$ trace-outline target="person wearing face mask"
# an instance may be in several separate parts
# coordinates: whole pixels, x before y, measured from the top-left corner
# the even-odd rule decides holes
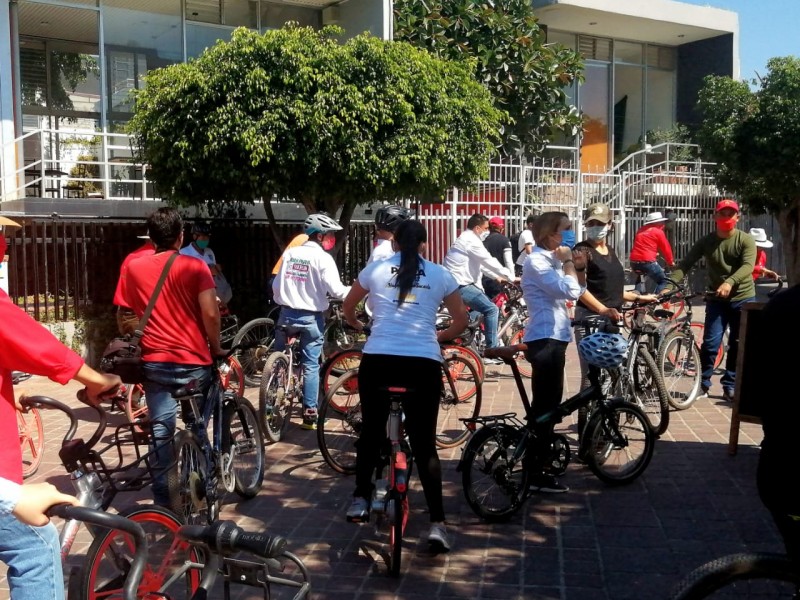
[[[303,373],[303,429],[316,429],[319,386],[319,365],[323,344],[324,318],[323,314],[329,307],[329,297],[343,300],[351,288],[342,284],[336,263],[329,253],[335,246],[335,232],[342,230],[341,226],[329,216],[319,213],[308,216],[304,223],[304,229],[309,238],[304,244],[286,250],[279,270],[272,284],[272,289],[275,301],[281,308],[276,330],[275,350],[284,350],[286,342],[285,333],[279,328],[286,325],[299,333],[301,362]]]
[[[228,304],[232,298],[233,295],[231,287],[224,275],[220,266],[217,262],[214,252],[209,248],[211,231],[211,227],[207,223],[200,222],[193,224],[192,231],[192,235],[193,241],[188,245],[180,250],[180,254],[197,258],[204,261],[208,265],[215,283],[217,292],[217,297],[222,304]]]
[[[585,292],[586,270],[586,257],[581,253],[572,251],[568,245],[575,238],[564,232],[571,232],[572,227],[568,214],[561,212],[547,212],[539,215],[533,226],[535,246],[523,266],[522,279],[523,296],[531,316],[525,328],[523,339],[527,346],[526,356],[532,365],[532,407],[528,419],[533,420],[557,406],[562,400],[567,347],[572,335],[570,318],[565,301],[575,301]],[[530,490],[535,492],[558,493],[569,491],[552,473],[543,470],[531,476]],[[537,425],[537,443],[542,445],[542,451],[552,444],[553,424]]]
[[[715,231],[701,238],[692,247],[686,256],[672,273],[672,279],[679,282],[688,270],[701,258],[705,259],[707,271],[707,286],[712,297],[706,301],[704,337],[700,352],[702,375],[701,383],[702,395],[707,397],[710,391],[715,359],[726,328],[731,328],[725,370],[721,378],[724,400],[732,402],[735,386],[736,366],[741,308],[745,303],[755,301],[755,287],[752,275],[756,259],[756,246],[754,238],[745,232],[735,228],[739,218],[739,205],[732,199],[723,199],[717,203],[715,211]]]
[[[667,277],[664,270],[656,259],[659,251],[670,269],[674,267],[674,260],[671,246],[664,232],[665,224],[668,219],[662,216],[662,212],[654,212],[646,215],[643,226],[636,233],[629,258],[632,269],[642,272],[656,283],[654,293],[659,294],[667,285]]]
[[[594,203],[587,208],[585,219],[586,240],[579,243],[574,247],[573,252],[582,254],[586,258],[585,290],[578,300],[575,312],[575,320],[581,320],[593,314],[603,315],[615,324],[621,320],[620,310],[624,302],[638,301],[643,302],[655,302],[659,298],[655,295],[640,295],[636,292],[624,290],[625,282],[624,268],[614,251],[607,243],[608,236],[612,228],[612,214],[609,207],[602,203]],[[581,376],[581,389],[588,387],[588,365],[580,358]],[[587,333],[578,326],[575,330],[575,339],[577,344]]]
[[[455,277],[462,300],[473,311],[483,315],[487,348],[497,347],[498,308],[488,297],[482,287],[482,274],[487,274],[499,281],[515,281],[515,275],[490,254],[482,242],[489,236],[489,218],[480,214],[473,214],[468,221],[466,230],[460,235],[448,251],[442,265]],[[487,359],[483,361],[488,364],[501,364],[500,359]]]

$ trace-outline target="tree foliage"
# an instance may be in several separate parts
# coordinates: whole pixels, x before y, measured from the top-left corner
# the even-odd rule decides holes
[[[800,174],[798,159],[800,155],[800,59],[794,57],[772,58],[767,65],[768,73],[754,91],[747,83],[717,76],[708,76],[699,95],[698,106],[703,118],[697,137],[705,157],[718,164],[717,175],[720,185],[732,192],[755,213],[768,212],[778,217],[790,281],[800,281]]]
[[[440,57],[455,60],[473,59],[477,61],[476,77],[492,94],[498,107],[508,112],[512,121],[503,131],[502,152],[509,155],[531,155],[542,149],[552,138],[556,131],[572,136],[581,130],[582,122],[578,111],[568,104],[565,88],[582,77],[583,61],[576,52],[559,44],[545,44],[545,37],[532,10],[530,0],[497,0],[490,2],[475,0],[395,0],[395,39],[407,41]]]
[[[302,203],[309,212],[325,210],[334,215],[343,206],[342,221],[347,222],[356,204],[417,195],[440,195],[450,186],[466,184],[484,176],[506,115],[494,107],[489,93],[473,79],[473,65],[443,61],[405,43],[386,41],[364,34],[341,44],[334,39],[342,30],[331,26],[320,31],[291,25],[261,34],[242,28],[235,31],[230,42],[220,42],[193,61],[152,71],[143,90],[137,94],[130,128],[143,152],[149,175],[179,205],[206,205],[210,210],[250,203],[259,198],[290,198]]]

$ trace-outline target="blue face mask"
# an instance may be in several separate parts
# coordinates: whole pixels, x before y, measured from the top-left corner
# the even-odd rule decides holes
[[[571,229],[562,231],[561,238],[561,245],[569,247],[570,249],[573,248],[576,242],[575,232]]]
[[[210,240],[205,239],[203,240],[197,239],[199,240],[195,240],[195,244],[201,249],[206,249],[209,245]]]

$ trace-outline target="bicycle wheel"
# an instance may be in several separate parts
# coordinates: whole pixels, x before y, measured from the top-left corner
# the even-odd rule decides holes
[[[514,455],[518,447],[524,440],[524,430],[501,423],[484,426],[474,435],[466,447],[459,467],[462,473],[462,485],[468,505],[478,516],[490,522],[501,522],[509,520],[521,507],[527,493],[529,474],[523,467],[524,454],[514,461]]]
[[[274,321],[267,318],[258,318],[245,323],[240,329],[232,343],[232,347],[241,344],[251,345],[255,343],[255,347],[236,351],[235,355],[242,368],[246,385],[253,387],[259,386],[261,379],[261,374],[274,342]]]
[[[25,411],[16,411],[22,456],[23,478],[26,479],[36,473],[41,463],[43,456],[45,443],[42,419],[40,411],[36,408],[32,407],[27,407]]]
[[[453,356],[457,356],[466,360],[475,368],[481,384],[484,382],[485,371],[482,358],[469,346],[463,346],[452,343],[446,343],[441,346],[442,354],[445,359],[449,358]]]
[[[517,352],[514,357],[521,375],[525,377],[532,377],[532,365],[527,359],[524,352]],[[512,336],[509,342],[509,345],[514,345],[523,343],[524,329],[518,329]]]
[[[172,600],[188,600],[199,586],[200,574],[197,569],[187,569],[185,562],[201,562],[199,552],[188,543],[179,539],[176,535],[181,523],[176,516],[166,509],[156,506],[129,508],[120,514],[140,524],[145,531],[148,544],[147,563],[136,594],[136,598],[157,597],[168,597]],[[121,531],[100,529],[87,553],[79,577],[79,598],[70,600],[94,600],[121,599],[124,582],[134,557],[135,545],[130,535]],[[172,577],[176,577],[166,589],[162,589]]]
[[[130,423],[137,423],[148,419],[148,410],[144,390],[142,384],[128,384],[124,406],[126,417]],[[137,431],[141,430],[137,426]]]
[[[661,345],[658,357],[658,367],[661,373],[669,395],[669,404],[678,410],[684,410],[690,407],[697,398],[701,388],[702,373],[700,367],[699,351],[694,342],[694,336],[679,330],[670,333]]]
[[[347,371],[353,369],[357,369],[360,364],[362,353],[361,349],[353,349],[336,352],[325,360],[320,370],[320,378],[323,396],[327,393],[331,386],[336,380],[339,377]]]
[[[265,437],[273,443],[280,441],[288,426],[290,418],[293,393],[291,386],[291,376],[288,357],[283,352],[273,352],[268,359],[264,367],[259,393],[259,420]]]
[[[584,439],[581,444],[581,454],[592,472],[603,482],[614,485],[629,483],[641,475],[647,467],[652,457],[655,443],[655,437],[642,411],[637,407],[623,400],[611,400],[608,406],[595,411],[587,428]]]
[[[348,333],[343,323],[337,319],[329,323],[323,332],[323,356],[328,357],[339,351],[353,349],[356,341],[356,337],[354,333]]]
[[[358,387],[357,370],[346,372],[338,378],[328,391],[318,409],[317,440],[323,459],[334,470],[343,474],[354,474],[356,461],[356,443],[361,432],[362,420],[360,398]]]
[[[212,522],[218,513],[216,499],[213,505],[209,504],[206,486],[206,482],[209,475],[207,459],[195,434],[187,430],[177,431],[174,440],[176,463],[168,475],[168,486],[170,498],[170,509],[186,524],[204,524]]]
[[[436,435],[436,445],[441,448],[451,448],[461,444],[472,432],[472,425],[468,425],[460,419],[473,418],[479,416],[482,400],[482,387],[477,374],[471,363],[458,355],[445,360],[443,364],[443,382],[438,413]]]
[[[727,328],[723,336],[723,340],[718,349],[714,362],[714,367],[715,369],[719,368],[723,361],[726,351],[728,339],[728,331]],[[704,335],[704,323],[692,322],[691,326],[694,336],[698,351],[702,346]]]
[[[245,393],[245,381],[242,367],[238,360],[235,356],[229,356],[221,368],[220,373],[222,377],[223,386],[224,390],[232,392],[236,395],[243,398]]]
[[[387,511],[389,519],[389,568],[390,574],[394,577],[399,577],[401,569],[402,557],[402,549],[403,535],[408,518],[409,508],[408,495],[402,494],[393,489],[393,495],[389,500]]]
[[[659,436],[666,431],[669,423],[669,394],[655,360],[646,347],[640,345],[636,354],[632,380],[630,381],[632,393],[638,406],[642,409],[654,433]]]
[[[792,562],[786,555],[766,553],[741,553],[721,557],[704,564],[691,572],[678,583],[668,600],[694,600],[722,598],[796,598],[800,587],[800,573]]]
[[[262,485],[265,472],[265,466],[264,443],[255,409],[247,399],[236,397],[227,397],[225,411],[225,426],[223,426],[223,453],[229,457],[234,478],[234,489],[239,496],[247,499],[256,496]],[[223,465],[227,460],[223,458]]]

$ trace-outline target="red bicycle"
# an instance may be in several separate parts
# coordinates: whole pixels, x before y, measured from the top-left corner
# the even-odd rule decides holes
[[[21,450],[22,454],[23,478],[27,479],[36,473],[42,461],[45,442],[42,417],[38,409],[26,403],[22,403],[22,409],[17,411],[17,418]],[[12,384],[16,385],[30,378],[32,374],[12,371]]]

